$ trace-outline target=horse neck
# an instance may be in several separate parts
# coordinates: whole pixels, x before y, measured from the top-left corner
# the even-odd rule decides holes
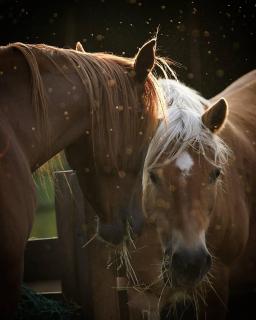
[[[42,56],[37,56],[37,62],[39,69],[45,96],[45,105],[40,101],[38,101],[38,106],[34,105],[32,97],[35,92],[31,85],[31,71],[23,55],[13,48],[3,48],[0,52],[1,87],[0,104],[0,112],[2,119],[8,122],[10,129],[14,131],[17,140],[25,155],[32,170],[37,168],[65,147],[77,139],[89,126],[90,113],[88,99],[84,86],[82,86],[81,81],[75,72],[68,73],[66,77]],[[42,92],[37,92],[37,98],[40,100]]]
[[[229,104],[229,113],[227,123],[220,134],[221,137],[233,151],[223,177],[223,182],[218,197],[218,201],[213,222],[213,228],[218,228],[218,237],[214,231],[215,239],[213,240],[218,242],[220,251],[217,255],[222,257],[224,261],[238,255],[244,247],[247,240],[249,229],[249,219],[251,224],[255,223],[255,209],[254,192],[256,185],[256,181],[254,173],[256,154],[256,147],[255,149],[256,138],[255,127],[256,115],[254,108],[256,82],[251,78],[251,73],[238,80],[216,97],[212,98],[215,100],[223,95]]]

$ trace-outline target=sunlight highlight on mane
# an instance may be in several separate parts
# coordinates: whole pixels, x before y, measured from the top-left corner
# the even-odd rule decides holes
[[[35,109],[37,122],[39,124],[39,128],[38,133],[44,135],[45,139],[49,139],[48,133],[47,118],[47,113],[48,115],[46,104],[47,106],[47,101],[46,96],[44,91],[44,87],[38,64],[36,55],[31,48],[31,46],[19,42],[15,43],[9,45],[9,47],[15,48],[19,50],[23,55],[28,65],[31,72],[32,86],[32,103]]]
[[[209,105],[209,102],[198,94],[197,92],[174,80],[159,80],[164,90],[168,107],[165,118],[159,126],[150,144],[144,165],[144,172],[155,167],[162,166],[164,163],[173,161],[178,157],[180,153],[190,147],[200,154],[202,154],[207,160],[215,165],[220,167],[224,166],[227,162],[230,151],[222,139],[205,128],[201,120],[201,116]],[[142,183],[145,185],[145,181]]]
[[[88,98],[92,123],[90,127],[95,161],[97,165],[102,165],[107,161],[113,168],[128,168],[136,165],[137,158],[141,158],[141,153],[152,137],[158,122],[158,114],[164,112],[166,104],[161,88],[155,76],[151,72],[145,82],[142,99],[135,87],[134,70],[133,72],[134,59],[121,57],[110,54],[80,52],[70,49],[62,49],[42,44],[36,45],[31,45],[19,43],[9,45],[22,52],[30,68],[32,80],[32,97],[42,130],[43,135],[47,130],[47,100],[37,60],[41,56],[46,57],[53,66],[69,81],[69,73],[76,72],[80,79]],[[163,70],[167,69],[171,70],[164,58],[156,57],[157,65]],[[131,156],[127,156],[127,148],[129,150]],[[58,61],[61,55],[61,63]]]

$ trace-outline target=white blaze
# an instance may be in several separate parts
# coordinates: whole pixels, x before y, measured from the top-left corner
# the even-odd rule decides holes
[[[183,151],[178,157],[175,162],[175,165],[182,171],[186,173],[188,173],[191,169],[194,163],[193,159],[187,151]]]

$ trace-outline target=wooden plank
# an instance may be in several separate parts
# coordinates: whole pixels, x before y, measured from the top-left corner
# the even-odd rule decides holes
[[[61,263],[65,266],[61,271],[62,287],[62,291],[67,299],[78,301],[77,286],[77,282],[75,266],[74,243],[73,233],[74,215],[73,196],[70,188],[70,184],[69,177],[72,171],[66,171],[64,172],[55,172],[54,176],[55,180],[55,201],[56,219],[58,236],[60,244],[61,256]]]
[[[33,290],[38,293],[43,293],[41,294],[50,293],[60,293],[61,295],[61,280],[49,280],[45,281],[40,281],[26,282],[26,285]]]
[[[74,244],[74,248],[76,267],[77,284],[78,298],[77,302],[81,305],[86,314],[87,319],[93,319],[94,313],[92,293],[91,274],[91,269],[92,267],[87,248],[84,247],[88,240],[86,230],[87,230],[86,225],[85,210],[84,203],[84,198],[81,190],[79,186],[78,180],[75,172],[69,174],[69,181],[72,191],[73,197],[74,213],[73,228]]]
[[[130,318],[128,303],[128,297],[127,290],[120,290],[118,293],[119,303],[119,307],[120,319],[125,320],[129,320]]]
[[[120,319],[125,320],[129,320],[130,318],[128,302],[128,297],[127,280],[125,267],[123,264],[122,267],[117,271],[116,278],[118,294],[119,307]],[[120,257],[116,258],[119,259],[119,258]]]
[[[77,179],[76,175],[74,171],[67,171],[55,172],[56,208],[56,213],[57,227],[60,241],[63,248],[63,262],[65,265],[65,269],[62,274],[62,288],[64,296],[68,299],[76,301],[83,309],[89,319],[93,319],[93,310],[92,295],[89,264],[87,250],[82,248],[87,240],[85,225],[85,214],[83,198]]]
[[[29,282],[37,280],[52,280],[61,279],[61,273],[62,265],[60,248],[58,238],[47,238],[45,239],[32,239],[28,241],[25,252],[24,273],[24,281]]]
[[[94,241],[89,244],[87,249],[89,253],[90,262],[91,268],[91,277],[93,298],[94,312],[94,320],[103,320],[107,319],[114,320],[120,320],[124,318],[120,316],[119,301],[117,288],[116,277],[112,267],[108,269],[107,264],[109,263],[113,265],[114,259],[113,248],[100,241]]]

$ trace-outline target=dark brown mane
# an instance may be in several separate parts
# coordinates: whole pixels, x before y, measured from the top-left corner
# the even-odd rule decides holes
[[[83,53],[70,49],[65,49],[49,46],[43,44],[37,45],[32,45],[20,43],[14,43],[9,46],[18,49],[24,56],[29,66],[31,72],[33,92],[32,96],[33,102],[43,134],[47,133],[47,101],[38,63],[38,59],[43,56],[46,60],[59,71],[68,79],[70,73],[77,73],[88,95],[92,119],[92,127],[87,129],[92,135],[93,147],[95,155],[96,163],[104,163],[107,157],[112,166],[126,168],[131,165],[136,163],[138,154],[133,154],[133,150],[138,150],[140,145],[147,144],[156,127],[157,121],[157,116],[160,110],[165,108],[165,103],[160,89],[155,76],[151,72],[146,80],[142,104],[145,106],[138,107],[138,102],[141,98],[135,88],[134,72],[132,68],[134,63],[134,58],[126,58],[105,53]],[[159,58],[157,62],[166,68],[167,63],[163,58]],[[100,101],[104,101],[104,105],[100,105]]]

